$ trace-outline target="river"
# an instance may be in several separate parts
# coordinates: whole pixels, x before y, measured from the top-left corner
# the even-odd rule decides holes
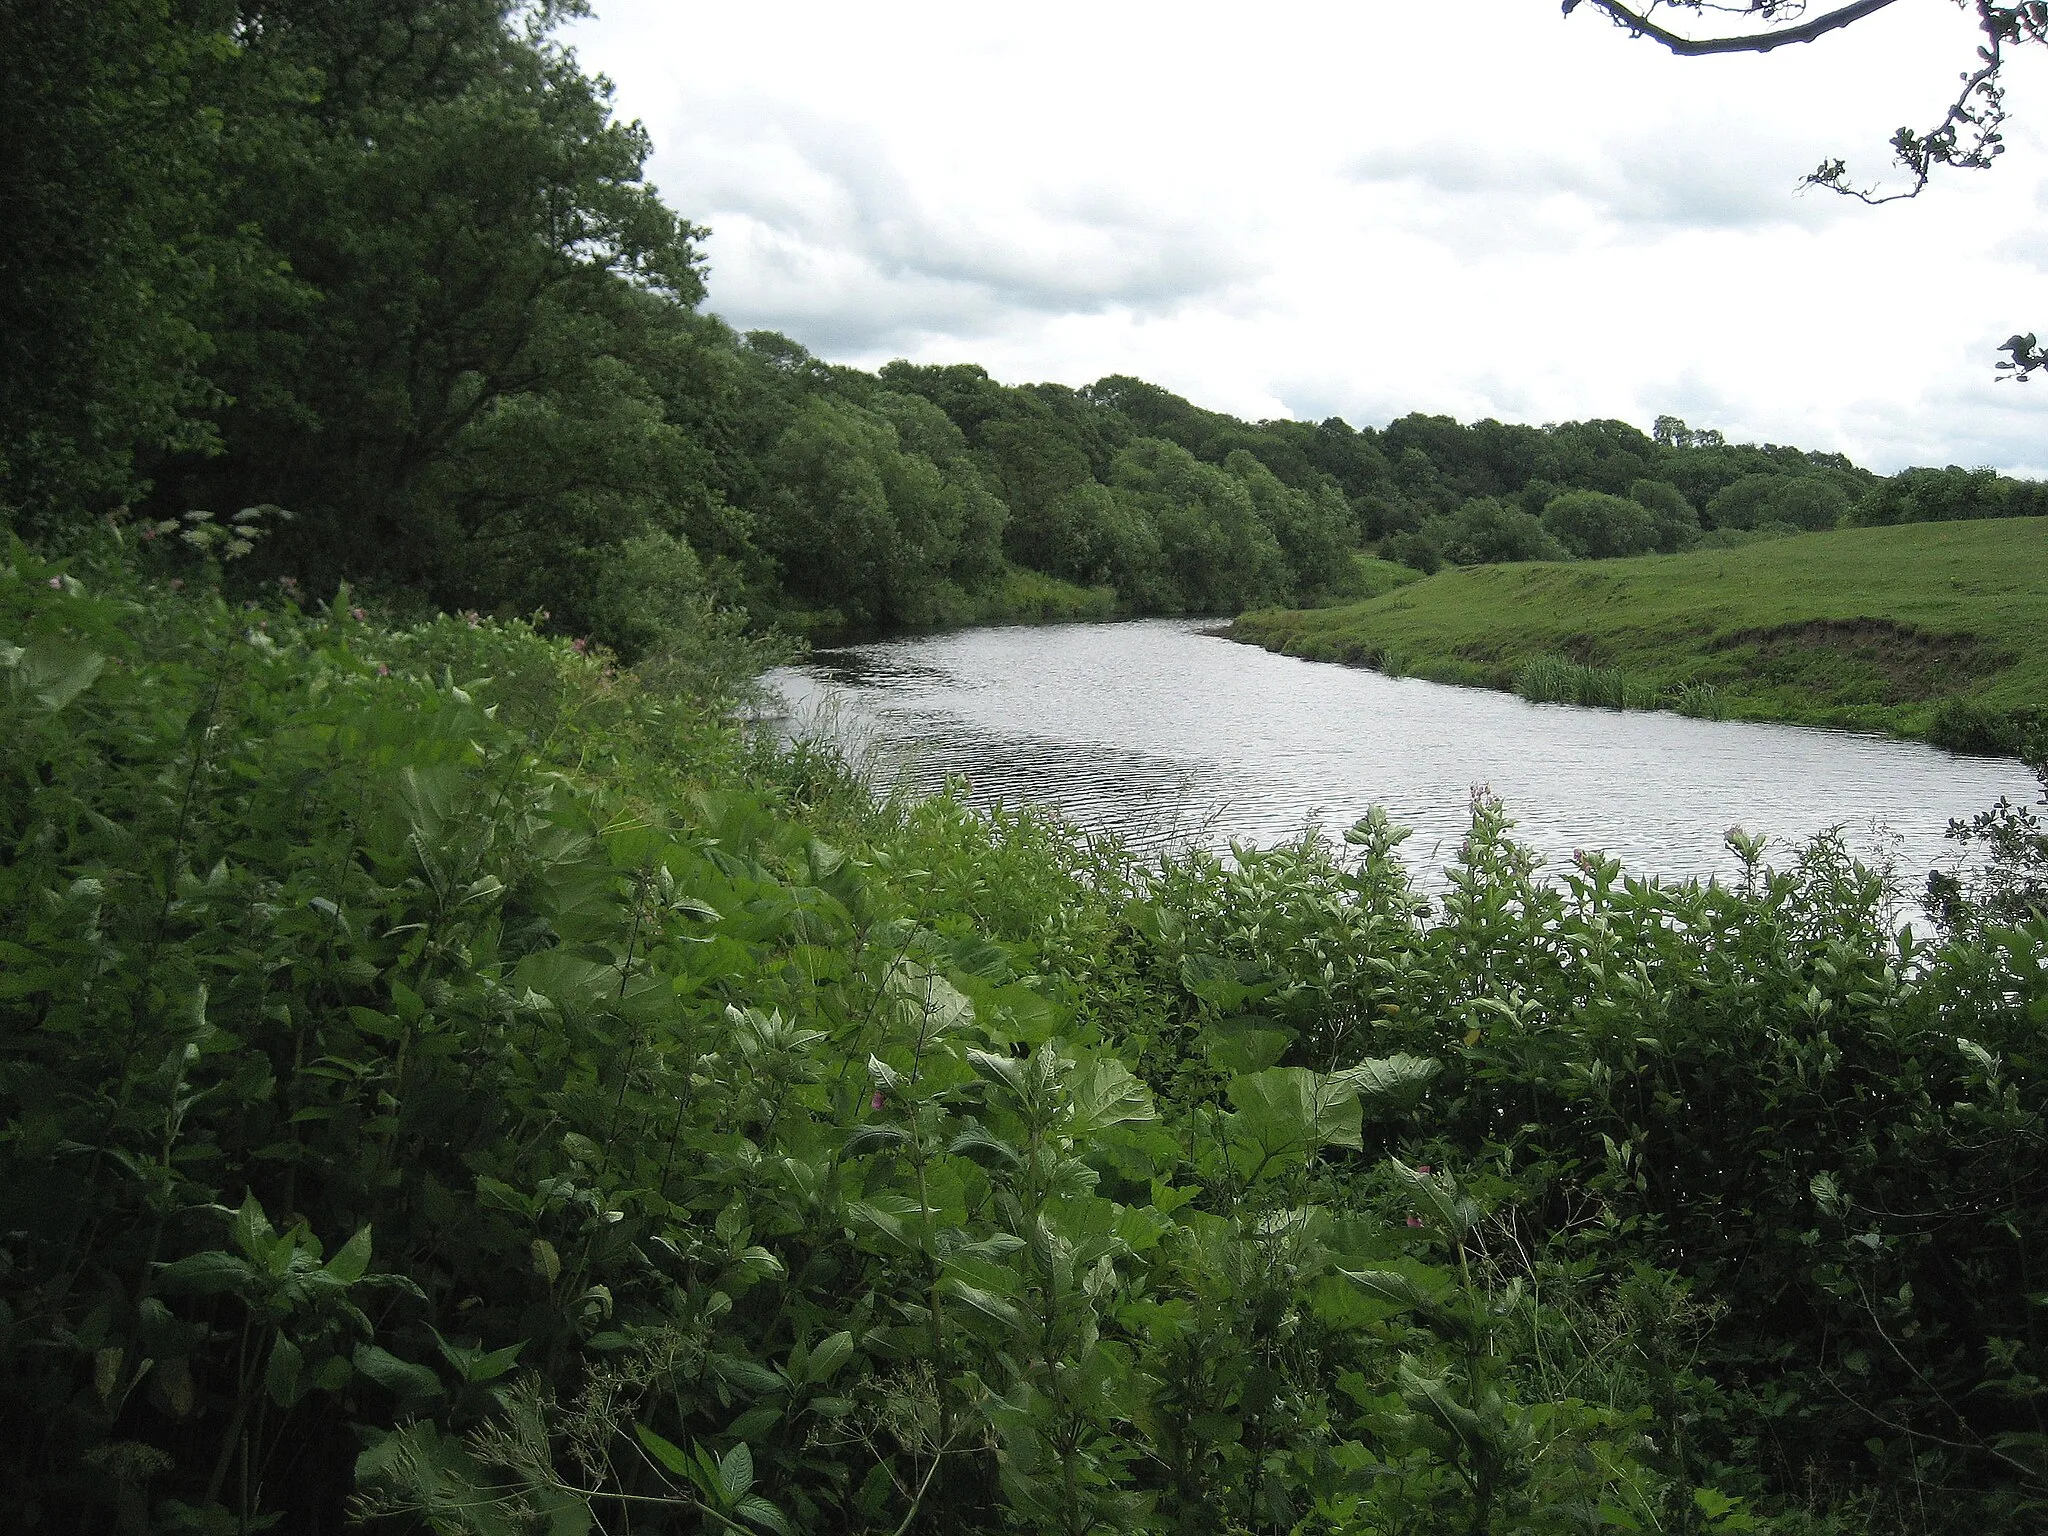
[[[1153,620],[1121,623],[992,628],[884,641],[821,653],[769,676],[786,706],[785,730],[823,732],[923,791],[962,775],[973,804],[1051,803],[1086,828],[1115,832],[1138,849],[1280,842],[1313,823],[1338,833],[1378,802],[1416,834],[1405,850],[1424,885],[1457,850],[1474,788],[1487,787],[1507,804],[1521,836],[1555,865],[1580,849],[1606,850],[1638,875],[1703,878],[1735,867],[1723,839],[1732,825],[1770,836],[1778,859],[1815,833],[1837,826],[1860,856],[1890,863],[1914,887],[1927,869],[1954,862],[1942,829],[2004,797],[2031,804],[2038,787],[2014,761],[1961,757],[1920,744],[1855,733],[1530,703],[1513,696],[1292,659],[1205,633],[1215,621]]]

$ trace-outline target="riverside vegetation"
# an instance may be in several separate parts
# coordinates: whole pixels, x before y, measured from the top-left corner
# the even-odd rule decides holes
[[[1628,572],[1642,547],[1796,568],[1835,523],[1989,519],[2026,540],[2039,488],[1970,470],[1873,477],[1835,456],[1613,423],[1238,423],[1133,379],[1009,388],[969,366],[855,371],[703,315],[699,236],[643,182],[647,143],[550,35],[577,4],[446,0],[113,0],[12,8],[0,70],[0,538],[0,1480],[15,1529],[171,1536],[359,1530],[571,1536],[587,1531],[1505,1536],[1521,1532],[2029,1532],[2048,1509],[2043,1383],[2048,844],[2031,810],[2002,804],[1955,831],[1985,862],[1928,888],[1931,925],[1833,843],[1773,851],[1736,836],[1741,878],[1709,887],[1646,884],[1590,854],[1546,879],[1484,798],[1442,897],[1417,893],[1384,818],[1275,849],[1143,861],[1046,817],[885,796],[817,745],[775,749],[730,720],[780,636],[1003,616],[1184,612]],[[1557,557],[1604,563],[1408,579],[1410,566]],[[1537,666],[1527,686],[1629,695],[1627,662],[1617,680]],[[1969,538],[1984,522],[1854,537]]]
[[[1735,883],[1663,887],[1588,854],[1546,881],[1484,798],[1439,899],[1417,894],[1382,815],[1332,841],[1142,862],[1036,814],[982,818],[952,798],[879,801],[829,753],[750,740],[653,664],[637,673],[515,621],[380,622],[358,604],[230,603],[198,553],[112,546],[58,564],[15,544],[0,575],[0,1007],[0,1458],[16,1529],[113,1532],[540,1531],[1413,1533],[2031,1531],[2048,1509],[2042,1327],[2048,1140],[2039,1044],[2048,1015],[2048,841],[2026,811],[2002,806],[1962,832],[1994,850],[1983,876],[1939,888],[1933,935],[1898,923],[1897,893],[1826,840],[1776,857],[1738,836]]]
[[[2048,517],[1837,530],[1750,547],[1574,565],[1528,563],[1447,570],[1360,603],[1317,611],[1262,611],[1239,617],[1232,633],[1270,648],[1312,659],[1363,663],[1443,681],[1509,687],[1536,701],[1675,708],[1691,713],[1886,730],[1965,751],[2020,755],[2041,723],[2048,673]]]

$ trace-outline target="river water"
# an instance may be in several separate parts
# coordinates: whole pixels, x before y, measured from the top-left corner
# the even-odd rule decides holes
[[[924,791],[962,775],[973,804],[1051,803],[1086,828],[1115,832],[1138,849],[1280,842],[1313,823],[1338,833],[1377,803],[1417,834],[1404,849],[1423,884],[1456,852],[1478,786],[1502,797],[1525,839],[1556,865],[1580,848],[1606,850],[1640,876],[1705,877],[1735,868],[1723,838],[1732,825],[1772,837],[1777,855],[1834,826],[1862,857],[1889,861],[1912,886],[1927,869],[1953,862],[1942,829],[2002,796],[2031,804],[2038,787],[2015,761],[1960,757],[1919,744],[1854,733],[1529,703],[1514,696],[1287,658],[1201,632],[1214,621],[1155,620],[1108,624],[993,628],[880,642],[822,653],[769,676],[786,705],[785,730],[825,733]]]

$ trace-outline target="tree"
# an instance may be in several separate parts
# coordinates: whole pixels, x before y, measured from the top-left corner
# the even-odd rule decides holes
[[[1662,480],[1638,479],[1629,486],[1628,497],[1651,513],[1657,528],[1657,547],[1660,552],[1674,553],[1698,539],[1700,527],[1697,511],[1677,487]]]
[[[210,231],[220,168],[220,106],[233,92],[252,90],[252,69],[231,36],[237,8],[220,0],[99,0],[90,6],[10,0],[0,6],[8,44],[0,53],[0,356],[0,527],[12,520],[27,535],[49,538],[141,493],[146,479],[136,459],[175,446],[204,449],[215,395],[201,371],[210,345],[193,312],[214,270],[225,276],[248,262],[256,241],[233,228],[221,239]]]
[[[1541,523],[1567,549],[1578,558],[1610,558],[1648,553],[1657,548],[1659,532],[1656,517],[1636,501],[1596,491],[1572,491],[1553,499],[1544,510]]]
[[[1459,565],[1570,559],[1570,552],[1537,516],[1497,498],[1470,498],[1449,516],[1429,519],[1421,535],[1435,543],[1444,559]]]

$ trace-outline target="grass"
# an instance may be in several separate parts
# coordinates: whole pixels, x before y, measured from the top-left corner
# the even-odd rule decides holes
[[[1236,621],[1233,636],[1306,659],[1364,664],[1441,681],[1514,689],[1528,697],[1879,730],[1967,747],[1973,738],[1956,723],[2026,719],[2048,701],[2048,518],[1840,530],[1730,549],[1623,560],[1453,568],[1342,608],[1255,611]],[[1995,749],[1996,731],[1977,734]]]

